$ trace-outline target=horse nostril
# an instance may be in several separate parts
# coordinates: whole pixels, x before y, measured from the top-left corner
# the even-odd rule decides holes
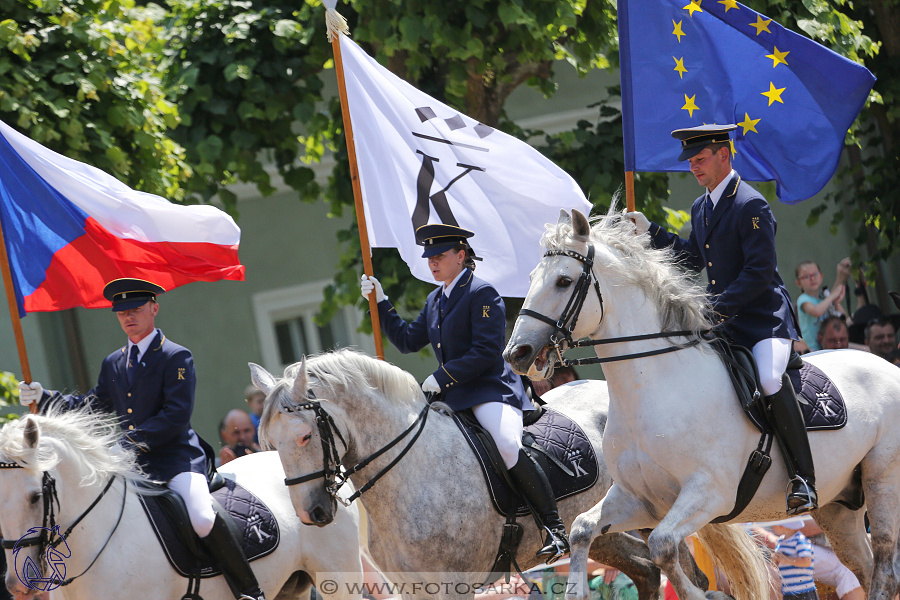
[[[516,359],[521,359],[531,354],[532,350],[529,345],[521,345],[516,349],[515,356]]]

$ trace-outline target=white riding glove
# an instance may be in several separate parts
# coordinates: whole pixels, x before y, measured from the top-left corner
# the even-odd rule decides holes
[[[435,375],[429,375],[423,383],[422,388],[423,392],[428,393],[428,392],[439,393],[441,392],[440,386],[434,376]]]
[[[36,381],[29,384],[21,381],[18,386],[21,405],[28,406],[37,401],[42,397],[43,389],[42,385]]]
[[[639,211],[625,213],[626,218],[630,219],[634,222],[636,229],[639,234],[645,233],[649,230],[650,224],[649,220]]]
[[[387,297],[384,293],[381,284],[376,278],[366,276],[368,275],[363,274],[360,282],[361,294],[367,301],[374,288],[376,303],[377,303],[387,299]]]

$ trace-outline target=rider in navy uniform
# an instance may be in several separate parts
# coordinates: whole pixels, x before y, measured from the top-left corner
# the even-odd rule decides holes
[[[627,213],[641,232],[649,232],[654,248],[672,247],[684,264],[696,271],[707,269],[709,302],[720,327],[735,343],[751,349],[759,368],[761,384],[774,421],[776,436],[784,455],[791,480],[787,496],[788,513],[793,515],[817,509],[814,467],[804,422],[794,390],[785,372],[790,356],[792,340],[799,339],[799,329],[789,295],[777,270],[775,242],[776,224],[767,201],[732,169],[729,132],[736,129],[736,125],[705,125],[671,132],[681,143],[682,151],[678,160],[689,160],[692,172],[707,192],[693,203],[691,214],[692,230],[687,241],[648,221],[641,212]]]
[[[264,600],[264,596],[236,538],[225,520],[214,512],[207,482],[207,456],[200,439],[190,425],[196,380],[192,356],[189,350],[169,340],[154,324],[159,308],[155,297],[166,290],[154,283],[137,279],[119,279],[106,284],[103,296],[110,301],[128,338],[127,344],[109,355],[102,363],[97,386],[86,395],[66,395],[45,391],[39,382],[20,383],[20,401],[27,406],[37,400],[42,411],[52,404],[74,410],[88,403],[94,409],[118,415],[123,432],[119,445],[134,451],[142,471],[152,479],[164,482],[184,499],[193,529],[222,569],[236,597],[241,600]]]
[[[488,283],[473,275],[475,255],[467,240],[474,232],[454,226],[430,223],[416,229],[416,242],[424,247],[423,253],[436,280],[443,284],[428,295],[425,307],[415,321],[408,323],[399,316],[374,277],[362,276],[361,289],[364,297],[375,291],[382,328],[389,340],[403,353],[416,352],[430,343],[440,366],[422,383],[423,392],[444,393],[443,400],[454,410],[471,409],[478,421],[493,437],[510,476],[541,518],[546,531],[544,546],[537,553],[549,564],[568,552],[569,546],[564,524],[559,517],[553,491],[541,467],[522,449],[522,411],[532,409],[522,382],[501,356],[505,341],[505,305],[497,291]]]

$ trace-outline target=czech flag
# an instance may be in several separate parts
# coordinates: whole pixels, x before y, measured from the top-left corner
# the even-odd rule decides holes
[[[103,287],[111,280],[128,277],[149,280],[168,290],[193,281],[244,280],[244,269],[238,258],[240,231],[231,216],[209,205],[180,206],[154,195],[133,190],[105,172],[51,151],[0,121],[0,219],[20,316],[33,311],[57,311],[75,307],[98,308],[111,306],[102,296]]]

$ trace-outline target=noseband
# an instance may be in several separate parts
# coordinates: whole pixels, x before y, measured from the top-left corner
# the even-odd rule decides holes
[[[326,491],[344,506],[348,506],[374,485],[378,480],[399,462],[416,441],[424,428],[431,405],[429,401],[412,424],[391,442],[350,468],[345,467],[337,451],[334,441],[335,434],[340,439],[346,450],[348,446],[336,426],[332,417],[322,407],[319,400],[310,400],[304,403],[284,408],[287,413],[294,413],[304,410],[313,410],[322,442],[323,454],[323,470],[306,475],[283,480],[287,487],[324,477],[324,484]],[[338,491],[351,476],[364,468],[397,444],[418,425],[418,430],[399,454],[388,464],[346,500],[339,496]],[[308,394],[315,397],[311,389]]]
[[[570,360],[562,356],[568,347],[587,347],[615,343],[621,343],[653,339],[690,336],[696,333],[692,331],[664,332],[598,340],[574,340],[572,336],[591,284],[593,285],[600,303],[600,317],[598,328],[604,318],[604,304],[598,281],[592,271],[595,250],[593,243],[588,242],[588,251],[586,256],[570,250],[551,250],[544,253],[543,257],[567,256],[582,262],[583,269],[569,299],[559,319],[555,321],[551,318],[530,309],[521,309],[518,315],[532,317],[550,325],[554,328],[550,338],[550,346],[555,352],[560,366],[575,366],[606,363],[658,355],[698,345],[701,341],[695,338],[684,344],[643,352],[604,358],[595,357]],[[705,330],[704,335],[711,333]]]

